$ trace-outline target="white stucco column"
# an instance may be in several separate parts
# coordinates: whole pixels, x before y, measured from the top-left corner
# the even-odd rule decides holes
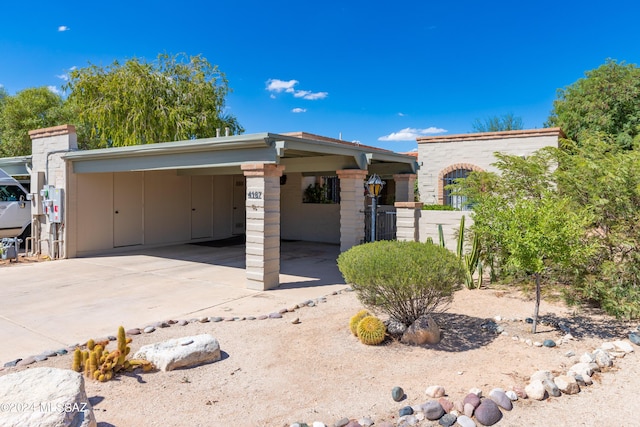
[[[365,205],[364,182],[367,175],[367,170],[352,169],[354,170],[338,170],[337,174],[340,180],[340,251],[343,252],[364,241],[365,225],[365,217],[364,213]]]
[[[414,187],[417,174],[394,174],[393,178],[395,182],[395,202],[414,202]]]
[[[246,266],[247,288],[257,290],[266,290],[279,286],[280,260],[280,178],[285,167],[280,165],[256,163],[258,164],[243,164],[241,168],[246,178]]]
[[[394,205],[396,209],[396,239],[399,241],[420,241],[419,236],[419,221],[423,202],[396,202]]]
[[[49,256],[66,257],[70,256],[67,249],[70,236],[75,232],[75,193],[69,189],[75,185],[75,177],[63,157],[67,152],[77,150],[77,137],[75,127],[71,124],[29,131],[29,135],[32,141],[32,156],[31,193],[35,195],[32,200],[32,236],[37,239],[33,249]],[[62,218],[60,223],[51,223],[42,210],[42,202],[39,192],[43,185],[48,185],[62,190]]]

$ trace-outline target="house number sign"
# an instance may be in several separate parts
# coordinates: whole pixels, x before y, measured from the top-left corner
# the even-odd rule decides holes
[[[263,197],[263,196],[262,192],[258,191],[249,191],[248,194],[248,198],[251,199],[262,199]]]

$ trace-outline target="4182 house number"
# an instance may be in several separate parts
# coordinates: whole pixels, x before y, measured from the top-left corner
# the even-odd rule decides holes
[[[262,199],[262,192],[258,191],[249,191],[248,194],[248,198],[251,199]]]

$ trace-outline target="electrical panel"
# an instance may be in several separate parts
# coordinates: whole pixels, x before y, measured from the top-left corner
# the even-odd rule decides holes
[[[42,213],[48,217],[50,223],[63,223],[63,190],[52,186],[45,185],[40,191],[42,206]]]
[[[62,223],[63,221],[62,211],[63,203],[63,189],[59,188],[54,188],[51,197],[53,202],[52,205],[52,210],[49,217],[50,221],[54,223]]]

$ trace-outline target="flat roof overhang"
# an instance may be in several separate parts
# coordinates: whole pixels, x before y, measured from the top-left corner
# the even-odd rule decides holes
[[[353,143],[328,141],[269,133],[252,134],[152,144],[83,151],[73,151],[64,155],[65,160],[71,162],[75,173],[94,173],[177,169],[179,174],[198,175],[241,174],[240,164],[249,163],[283,164],[286,172],[318,173],[333,173],[341,169],[361,169],[382,175],[401,173],[415,173],[418,167],[416,158],[373,147],[361,146]]]
[[[12,176],[26,176],[30,175],[28,167],[31,163],[32,156],[22,156],[18,157],[12,157],[0,158],[0,169],[4,170],[8,174]]]

